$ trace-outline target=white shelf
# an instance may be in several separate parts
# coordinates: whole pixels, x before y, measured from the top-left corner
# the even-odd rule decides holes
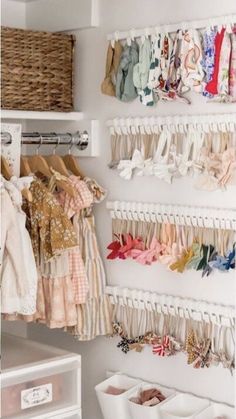
[[[36,111],[32,111],[10,110],[6,110],[2,109],[1,112],[1,117],[2,119],[29,120],[53,120],[68,121],[66,120],[76,121],[84,119],[84,114],[81,112],[51,112],[47,111],[43,112]]]

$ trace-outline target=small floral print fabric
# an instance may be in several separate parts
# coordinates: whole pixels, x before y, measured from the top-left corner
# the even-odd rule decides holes
[[[28,227],[32,242],[33,249],[37,266],[39,266],[41,252],[46,262],[55,256],[61,253],[65,250],[77,246],[77,240],[75,231],[71,222],[51,192],[44,186],[40,180],[36,180],[31,183],[30,189],[32,196],[32,202],[28,202],[25,204],[28,217]]]
[[[218,94],[223,97],[227,97],[229,94],[229,68],[230,64],[231,46],[231,42],[229,33],[225,31],[222,43],[220,54],[219,72],[218,75],[218,85],[217,83]]]
[[[181,60],[181,69],[182,81],[181,92],[184,93],[192,90],[196,92],[201,93],[203,89],[204,72],[201,64],[203,57],[202,43],[201,34],[196,30],[185,30],[182,35],[182,40],[180,56]]]
[[[229,87],[230,95],[232,99],[232,101],[236,102],[236,26],[234,31],[231,35],[231,41],[232,47],[231,51],[230,64],[229,83]]]
[[[211,79],[214,71],[215,49],[215,41],[216,33],[217,33],[215,29],[211,29],[210,31],[205,31],[203,35],[204,57],[204,58],[201,63],[205,72],[205,82],[208,83]],[[203,96],[209,97],[213,97],[213,95],[204,89],[203,94]]]

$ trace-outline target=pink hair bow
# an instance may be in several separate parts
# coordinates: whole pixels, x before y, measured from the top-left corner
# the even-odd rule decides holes
[[[127,258],[132,257],[132,252],[136,250],[141,251],[145,250],[144,249],[144,244],[141,239],[142,238],[135,238],[133,239],[132,235],[128,234],[124,235],[124,245],[122,246],[121,247],[119,251],[124,255],[124,258]]]
[[[142,251],[144,250],[144,244],[140,238],[137,238],[133,239],[132,235],[128,234],[124,234],[126,235],[116,235],[114,236],[118,239],[109,244],[107,248],[107,249],[111,250],[111,252],[107,257],[107,259],[115,259],[117,258],[122,259],[126,259],[130,257],[133,250],[137,250]]]
[[[136,256],[134,252],[132,256],[138,263],[145,265],[151,265],[152,263],[153,262],[158,260],[159,256],[161,253],[163,248],[159,241],[155,238],[153,238],[150,245],[150,248],[146,250],[142,251]]]

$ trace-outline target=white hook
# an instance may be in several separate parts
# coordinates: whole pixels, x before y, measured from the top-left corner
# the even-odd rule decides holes
[[[130,36],[132,41],[134,41],[136,37],[136,29],[132,28],[130,31]]]
[[[129,34],[127,38],[127,45],[130,46],[131,46],[132,43],[135,39],[136,30],[135,29],[131,29],[129,32]]]
[[[114,37],[111,41],[111,45],[113,49],[115,46],[115,41],[116,43],[119,39],[120,34],[119,31],[115,31],[114,33]]]
[[[150,28],[151,27],[146,27],[144,30],[144,32],[141,37],[142,44],[146,41],[144,40],[148,40],[151,33]]]

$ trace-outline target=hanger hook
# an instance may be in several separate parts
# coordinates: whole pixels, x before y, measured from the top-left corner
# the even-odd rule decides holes
[[[40,138],[39,143],[39,144],[36,149],[36,155],[39,155],[39,150],[43,144],[43,136],[41,134],[37,134],[39,135],[39,140]]]
[[[55,134],[56,138],[56,142],[57,141],[55,146],[53,150],[53,155],[57,154],[56,153],[56,150],[60,143],[60,137],[59,136]]]

